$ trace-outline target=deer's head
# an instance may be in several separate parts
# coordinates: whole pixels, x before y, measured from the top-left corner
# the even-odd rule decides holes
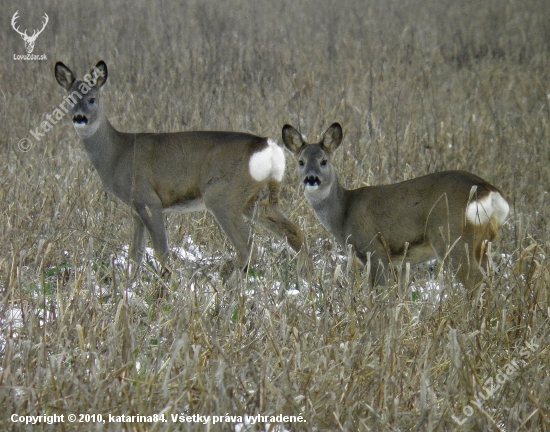
[[[298,162],[298,175],[305,187],[305,193],[307,198],[316,200],[321,199],[327,196],[333,184],[337,181],[336,174],[331,162],[331,157],[334,150],[341,144],[343,137],[342,129],[340,124],[334,123],[327,130],[324,134],[320,142],[313,144],[309,144],[305,142],[301,134],[293,127],[289,125],[285,125],[282,132],[282,136],[284,144],[295,156]]]
[[[79,136],[84,139],[91,137],[97,130],[103,121],[105,113],[104,112],[99,90],[105,83],[107,79],[107,67],[104,61],[99,61],[89,74],[85,75],[82,79],[77,79],[72,71],[66,65],[61,62],[57,62],[55,66],[55,76],[58,84],[67,90],[70,94],[66,99],[72,107],[70,111],[75,129]]]

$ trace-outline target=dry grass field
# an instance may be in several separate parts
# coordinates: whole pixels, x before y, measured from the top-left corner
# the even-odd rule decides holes
[[[550,282],[550,3],[546,0],[403,0],[325,0],[129,1],[2,1],[0,174],[0,430],[120,431],[550,431],[550,307],[548,289]],[[112,125],[124,131],[239,130],[281,140],[281,126],[290,122],[313,142],[335,120],[344,126],[345,140],[334,161],[346,187],[394,182],[440,170],[465,168],[503,189],[512,211],[491,251],[495,270],[479,297],[469,300],[463,287],[443,267],[413,269],[406,283],[371,288],[365,275],[348,268],[346,254],[316,220],[301,191],[290,153],[281,200],[285,213],[305,231],[314,269],[298,271],[295,254],[281,241],[256,228],[253,232],[259,255],[249,275],[224,282],[219,273],[234,250],[211,216],[205,213],[167,216],[168,241],[174,252],[172,279],[161,281],[151,258],[135,280],[127,269],[127,248],[131,233],[129,208],[105,192],[67,116],[37,141],[31,134],[62,101],[65,92],[56,84],[52,67],[61,60],[82,76],[101,58],[109,65],[109,79],[102,91]],[[39,28],[45,11],[50,21],[37,40],[33,54],[47,54],[44,61],[14,60],[14,55],[25,54],[25,44],[9,24],[17,9],[21,28]],[[63,415],[63,422],[24,425],[25,416]],[[154,416],[130,423],[118,416]],[[31,139],[28,147],[18,144],[25,137]]]

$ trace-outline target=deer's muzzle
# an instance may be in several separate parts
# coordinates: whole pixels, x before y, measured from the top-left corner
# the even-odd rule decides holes
[[[88,122],[88,118],[82,115],[75,115],[73,118],[73,122],[75,126],[83,126],[87,124]]]
[[[308,176],[304,179],[304,183],[306,187],[308,187],[315,188],[319,186],[321,182],[318,176]]]

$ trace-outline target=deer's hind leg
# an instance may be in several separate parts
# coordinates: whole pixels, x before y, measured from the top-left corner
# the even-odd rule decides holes
[[[469,262],[474,263],[470,267],[470,271],[474,266],[476,271],[471,272],[466,276],[468,280],[462,282],[467,286],[470,293],[476,294],[484,279],[491,269],[489,268],[488,245],[496,236],[498,228],[498,222],[491,218],[486,224],[480,225],[472,225],[468,223],[465,228],[465,237],[468,241],[468,245],[472,245],[468,249],[469,256],[468,257]]]
[[[304,236],[300,228],[290,221],[281,211],[278,204],[278,196],[280,187],[280,183],[272,180],[267,186],[267,190],[261,190],[256,198],[248,203],[244,215],[280,238],[286,238],[291,248],[297,252],[300,251],[304,242]]]
[[[434,227],[428,233],[430,242],[435,252],[438,262],[443,265],[447,263],[455,275],[464,286],[470,297],[480,287],[484,277],[480,267],[481,250],[485,244],[484,240],[473,226],[469,225],[465,225],[461,232],[452,232],[448,233],[444,231],[443,227]]]
[[[230,200],[226,198],[227,192],[222,188],[214,190],[210,190],[203,195],[204,202],[207,209],[214,217],[218,224],[230,240],[235,250],[236,256],[234,265],[231,266],[242,271],[247,269],[250,256],[251,239],[250,236],[250,228],[244,219],[243,214],[246,204],[246,200]],[[231,273],[230,269],[226,268],[224,272]]]

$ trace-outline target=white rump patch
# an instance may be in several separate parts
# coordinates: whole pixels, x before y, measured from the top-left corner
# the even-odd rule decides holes
[[[466,210],[466,219],[471,223],[478,225],[484,225],[494,216],[501,226],[506,219],[509,212],[509,206],[506,200],[497,192],[490,192],[487,196],[469,203]]]
[[[284,174],[286,162],[283,149],[274,141],[268,138],[267,142],[268,146],[252,155],[249,161],[249,170],[253,179],[257,181],[261,181],[269,179],[273,179],[278,181],[282,181]]]

